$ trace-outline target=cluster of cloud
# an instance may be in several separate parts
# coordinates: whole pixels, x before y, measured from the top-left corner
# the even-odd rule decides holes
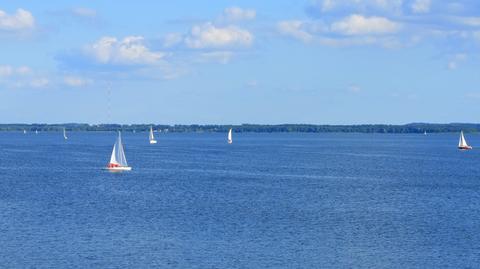
[[[195,25],[192,29],[190,34],[185,37],[185,44],[190,48],[198,49],[207,48],[236,47],[236,46],[247,47],[251,45],[253,41],[253,35],[248,31],[244,29],[232,25],[224,27],[218,27],[209,22],[202,25]]]
[[[357,35],[380,34],[386,34],[393,33],[397,32],[400,28],[400,24],[383,17],[365,17],[358,14],[354,14],[332,24],[331,27],[331,31],[345,35]]]
[[[470,15],[464,16],[466,8],[460,1],[446,0],[444,4],[431,0],[312,0],[306,8],[307,17],[265,23],[263,29],[274,30],[280,35],[312,45],[331,46],[362,46],[369,45],[387,48],[400,48],[425,40],[429,41],[459,39],[464,43],[473,41],[476,49],[480,43],[480,17]],[[253,47],[256,37],[251,27],[257,16],[257,10],[232,6],[226,8],[216,18],[191,25],[183,31],[167,33],[160,44],[141,35],[113,36],[104,36],[85,45],[80,49],[73,51],[75,60],[70,63],[71,67],[86,64],[114,72],[115,67],[127,67],[138,74],[148,74],[163,73],[164,77],[175,78],[184,73],[185,68],[173,68],[175,57],[180,57],[188,65],[195,63],[214,63],[227,64],[238,55]],[[25,66],[15,67],[7,65],[0,65],[0,79],[4,81],[16,76],[27,76],[29,82],[24,84],[33,87],[45,87],[54,81],[70,87],[84,87],[93,83],[88,74],[83,74],[74,69],[65,71],[77,75],[57,75],[55,79],[46,79]],[[28,11],[21,8],[10,14],[0,9],[0,32],[18,32],[35,29],[35,17]],[[455,69],[469,58],[460,45],[447,53],[448,69]],[[99,17],[96,10],[84,7],[77,7],[69,10],[69,14],[85,19],[92,20]],[[68,59],[57,57],[60,62],[68,66]],[[351,92],[359,92],[359,87],[350,87]]]
[[[88,66],[93,70],[100,70],[125,77],[132,76],[146,76],[150,78],[172,79],[186,73],[185,66],[197,63],[204,63],[208,62],[225,64],[231,61],[238,49],[244,49],[252,46],[255,36],[249,31],[241,26],[243,22],[252,21],[256,16],[256,11],[252,9],[244,9],[237,7],[230,7],[225,9],[216,19],[193,25],[185,32],[173,32],[165,35],[160,45],[155,39],[150,40],[146,37],[133,35],[121,37],[109,36],[104,36],[91,43],[84,45],[82,49],[74,50],[56,56],[62,66],[77,73],[83,68],[75,68]],[[92,83],[66,77],[63,82],[71,86],[87,85]],[[98,16],[94,10],[83,8],[74,10],[78,16]],[[182,62],[183,66],[179,66],[178,62]]]
[[[193,62],[201,62],[199,63],[211,62],[225,64],[231,61],[237,53],[237,50],[243,50],[252,47],[255,37],[253,33],[244,27],[243,23],[251,21],[256,18],[256,11],[253,9],[245,9],[238,7],[229,7],[224,9],[222,13],[216,19],[193,25],[188,32],[184,33],[176,32],[165,35],[163,42],[163,48],[171,50],[173,55],[176,49],[181,49],[183,53],[188,53],[192,56]]]
[[[43,75],[33,71],[30,67],[22,65],[23,66],[16,66],[8,65],[2,64],[4,65],[0,65],[0,84],[8,88],[41,88],[45,87],[49,84],[49,80]]]
[[[185,67],[197,63],[213,63],[228,64],[234,57],[237,50],[252,47],[254,40],[254,35],[248,30],[242,27],[242,22],[252,21],[256,16],[256,11],[252,9],[244,9],[237,7],[228,7],[216,19],[192,25],[189,31],[183,32],[175,32],[166,34],[160,47],[154,40],[149,40],[143,36],[127,36],[123,37],[105,36],[89,44],[84,45],[82,49],[73,51],[57,57],[66,70],[73,69],[77,66],[88,66],[93,70],[101,69],[121,77],[140,76],[157,79],[172,79],[186,73]],[[92,81],[71,77],[67,77],[62,81],[69,86],[81,86],[90,85]],[[78,15],[89,16],[97,16],[95,11],[87,9],[76,10]],[[178,62],[182,62],[183,66],[179,66]],[[79,72],[78,67],[74,72]]]
[[[16,66],[3,64],[0,67],[0,84],[6,88],[11,89],[35,89],[59,86],[78,87],[82,87],[90,85],[94,82],[92,79],[82,77],[73,75],[64,75],[60,74],[54,75],[36,71],[29,67],[24,65],[20,66]]]
[[[141,36],[127,36],[120,40],[114,37],[105,36],[101,38],[93,44],[87,46],[85,49],[88,55],[92,56],[98,63],[105,64],[119,64],[123,65],[136,64],[154,64],[164,57],[165,53],[150,50],[145,44],[145,39]]]
[[[308,44],[328,46],[379,46],[385,48],[400,48],[414,46],[422,42],[427,42],[431,45],[440,47],[447,52],[444,57],[449,61],[448,68],[453,69],[459,68],[459,64],[468,60],[467,51],[477,50],[480,43],[480,16],[472,16],[471,7],[476,5],[473,0],[459,1],[447,0],[443,1],[423,0],[313,0],[306,8],[307,18],[284,20],[277,22],[276,27],[278,33],[282,35]]]
[[[234,57],[237,50],[252,47],[254,40],[253,33],[241,25],[250,22],[256,18],[256,11],[252,9],[245,9],[237,7],[228,7],[213,20],[193,25],[187,31],[167,34],[161,47],[152,40],[140,35],[114,36],[104,36],[81,47],[62,52],[55,57],[62,68],[62,72],[52,73],[35,72],[25,66],[16,67],[9,65],[0,65],[0,83],[8,88],[29,88],[81,87],[85,87],[94,84],[93,76],[97,80],[103,76],[125,78],[142,76],[155,79],[169,79],[176,78],[186,73],[185,66],[197,63],[213,63],[228,64]],[[13,14],[8,14],[0,9],[0,30],[16,32],[35,28],[35,19],[29,11],[19,9]],[[96,10],[84,7],[76,7],[64,11],[72,17],[90,21],[97,20],[99,16]],[[179,62],[187,60],[183,67],[169,61],[176,57],[180,57]]]
[[[27,66],[13,67],[15,66],[7,65],[0,65],[0,77],[6,78],[4,77],[9,77],[17,75],[25,75],[31,73],[31,69]]]
[[[33,16],[29,11],[22,9],[17,9],[15,13],[10,15],[4,11],[0,9],[0,30],[9,31],[14,31],[34,29],[35,25],[35,20]]]
[[[256,11],[253,9],[244,9],[237,7],[230,7],[225,9],[221,15],[214,21],[209,21],[197,24],[192,26],[189,32],[185,34],[176,32],[167,34],[164,39],[163,46],[166,48],[181,47],[196,50],[211,50],[210,52],[218,51],[223,53],[228,48],[230,53],[233,53],[232,49],[250,47],[254,41],[254,37],[253,33],[237,24],[246,21],[250,21],[256,19]]]
[[[402,24],[383,17],[371,16],[373,17],[366,17],[359,14],[354,14],[337,21],[335,21],[328,25],[322,22],[307,20],[299,20],[281,21],[277,23],[277,29],[280,34],[300,40],[306,43],[316,43],[324,45],[337,46],[359,45],[372,44],[380,44],[385,47],[389,47],[393,45],[391,35],[399,32],[402,28]]]
[[[324,13],[333,12],[349,12],[353,11],[362,12],[372,12],[388,14],[398,14],[406,12],[417,13],[425,13],[429,12],[432,4],[432,0],[318,0],[312,2],[308,9],[312,12]]]

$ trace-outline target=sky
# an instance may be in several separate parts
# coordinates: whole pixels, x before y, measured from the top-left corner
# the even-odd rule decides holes
[[[452,122],[480,122],[480,0],[341,0],[201,1],[188,0],[166,1],[19,1],[0,1],[0,123],[92,123],[219,124],[257,123],[264,124],[299,123],[322,124],[401,124],[413,122],[447,123]]]

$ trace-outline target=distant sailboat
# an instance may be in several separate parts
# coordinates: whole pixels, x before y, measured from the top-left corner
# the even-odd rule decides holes
[[[27,132],[24,128],[23,133],[24,134],[28,133]]]
[[[110,161],[106,168],[107,169],[113,172],[118,171],[130,171],[132,168],[128,166],[125,155],[121,139],[121,134],[119,131],[117,140],[113,148]]]
[[[463,131],[461,131],[458,147],[459,149],[464,150],[468,150],[472,149],[472,147],[468,145],[464,137]]]
[[[35,130],[35,134],[38,134],[38,130]]]
[[[64,140],[67,140],[68,138],[66,133],[66,129],[64,127],[63,129],[63,134]]]
[[[228,144],[232,144],[233,143],[232,134],[232,128],[230,128],[228,134],[228,139],[227,137]]]
[[[428,132],[424,131],[424,135],[427,135],[427,133]]]
[[[150,144],[156,144],[157,142],[154,137],[153,130],[152,126],[151,128],[150,126],[149,140]]]

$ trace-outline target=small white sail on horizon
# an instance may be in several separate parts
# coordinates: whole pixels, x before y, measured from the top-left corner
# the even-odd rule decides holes
[[[63,134],[64,140],[67,140],[68,138],[66,134],[66,130],[67,129],[63,128]]]
[[[228,138],[227,142],[228,140],[228,144],[232,144],[233,143],[232,134],[232,128],[229,129],[227,140]]]
[[[24,128],[23,133],[24,134],[28,133],[27,132]]]
[[[118,136],[118,137],[115,144],[114,145],[111,156],[109,164],[107,165],[107,169],[113,171],[127,171],[131,170],[131,167],[129,167],[126,159],[124,150],[121,138],[121,134],[119,131]]]
[[[149,135],[149,140],[150,144],[156,144],[157,142],[155,139],[153,132],[153,129],[151,125]]]
[[[472,147],[468,145],[465,139],[463,132],[463,131],[462,129],[460,136],[458,146],[459,149],[465,150],[472,149]]]

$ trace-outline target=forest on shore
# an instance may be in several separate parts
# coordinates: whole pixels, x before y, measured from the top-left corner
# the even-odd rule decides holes
[[[90,124],[76,123],[54,124],[19,124],[0,124],[0,131],[60,131],[64,128],[68,131],[139,131],[137,132],[147,131],[152,126],[155,131],[166,132],[227,132],[231,127],[237,132],[259,132],[263,133],[282,132],[324,133],[334,132],[355,133],[431,133],[458,132],[462,130],[465,132],[480,132],[480,124],[466,123],[453,123],[443,124],[421,123],[413,123],[401,125],[375,124],[345,125],[325,125],[303,124],[282,124],[274,125],[252,124],[230,125],[174,125],[152,124]]]

